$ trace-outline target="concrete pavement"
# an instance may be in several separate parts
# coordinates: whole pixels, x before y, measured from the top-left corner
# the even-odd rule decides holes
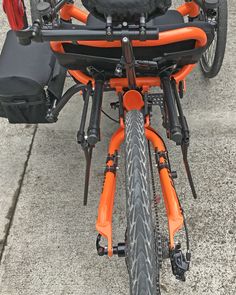
[[[95,225],[97,209],[101,188],[108,140],[116,127],[116,123],[111,123],[106,117],[102,117],[102,141],[95,149],[88,207],[83,207],[82,202],[85,161],[82,152],[75,139],[80,120],[81,98],[78,94],[65,108],[57,124],[36,126],[26,125],[9,125],[4,119],[0,120],[0,248],[5,245],[0,268],[0,295],[72,295],[93,294],[113,295],[128,294],[128,278],[123,259],[114,258],[110,259],[97,257],[95,247],[96,232]],[[236,5],[235,1],[229,1],[230,14],[229,21],[229,34],[227,50],[224,66],[218,77],[210,81],[204,80],[199,68],[188,78],[188,92],[184,99],[183,104],[191,131],[190,161],[194,176],[199,197],[198,202],[192,199],[186,179],[179,149],[171,142],[167,142],[173,167],[178,171],[177,187],[188,221],[192,250],[192,265],[185,284],[176,281],[171,274],[169,262],[164,262],[161,280],[163,294],[223,295],[234,295],[236,291],[236,274],[235,270],[236,256],[235,196],[236,190],[236,92],[235,88],[236,74],[236,61],[235,54],[236,42],[235,29]],[[125,194],[123,169],[125,160],[121,157],[114,214],[114,238],[116,242],[124,240],[125,222]],[[117,115],[109,110],[109,103],[115,99],[110,95],[105,95],[104,106],[113,116]],[[7,28],[6,23],[1,16],[1,26],[0,37],[2,42]],[[161,119],[157,111],[155,121],[156,125],[161,126]],[[69,78],[66,85],[71,85]]]

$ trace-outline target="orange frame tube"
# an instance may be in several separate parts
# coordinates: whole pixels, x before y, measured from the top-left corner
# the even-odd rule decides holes
[[[99,233],[108,240],[108,255],[110,258],[113,254],[112,233],[112,218],[116,185],[116,177],[115,173],[111,172],[106,172],[105,179],[103,189],[100,200],[98,211],[98,215],[96,224],[96,228]],[[176,191],[174,187],[173,181],[168,168],[164,168],[159,171],[159,173],[162,191],[168,219],[168,224],[170,244],[170,248],[173,249],[174,247],[174,237],[177,231],[183,227],[183,217],[179,203]],[[165,146],[162,140],[158,134],[150,127],[145,127],[145,134],[147,139],[150,140],[154,148],[159,152],[166,152]],[[119,150],[120,146],[123,142],[125,137],[124,127],[120,127],[113,135],[110,142],[109,149],[109,155],[115,154],[115,152]],[[162,163],[166,160],[162,156],[160,159],[160,163]],[[111,159],[108,163],[109,167],[113,165],[113,162]]]
[[[112,231],[112,221],[114,201],[116,186],[116,173],[110,171],[106,171],[103,189],[100,200],[98,211],[98,215],[96,224],[96,228],[99,233],[108,240],[108,255],[110,258],[113,254]],[[183,225],[183,217],[176,192],[170,172],[168,168],[164,168],[159,171],[160,181],[168,219],[169,236],[170,240],[170,248],[174,249],[174,238],[175,234]],[[143,102],[141,99],[141,94],[136,90],[130,90],[125,93],[123,100],[124,104],[124,108],[126,111],[135,110],[140,110],[143,106]],[[158,152],[167,153],[164,142],[155,130],[146,123],[145,126],[145,136],[152,144],[154,149]],[[123,123],[120,127],[113,135],[109,144],[108,155],[115,155],[118,151],[125,138],[125,128]],[[114,163],[113,159],[107,162],[108,167],[112,167]],[[160,158],[160,163],[164,163],[166,160],[162,155]],[[130,104],[131,96],[133,100],[132,104]]]
[[[183,221],[184,223],[183,217],[179,203],[178,198],[170,172],[168,168],[162,168],[159,172],[160,181],[167,214],[168,220],[168,224],[170,244],[170,248],[174,250],[174,237],[176,232],[180,230],[183,226]],[[163,141],[156,131],[150,127],[146,127],[145,130],[146,137],[152,144],[154,149],[160,152],[167,152]],[[162,157],[160,157],[160,163],[164,163],[165,159]]]
[[[60,11],[60,16],[63,20],[68,21],[70,21],[72,17],[78,20],[83,23],[87,23],[88,13],[84,12],[77,7],[73,4],[65,4]]]
[[[112,219],[114,200],[115,193],[116,187],[116,177],[115,173],[111,172],[107,172],[105,175],[104,185],[100,200],[98,211],[98,215],[96,224],[96,228],[99,233],[108,240],[108,255],[110,258],[113,254],[112,233]],[[120,127],[113,135],[110,142],[108,154],[112,155],[116,153],[115,152],[119,150],[120,146],[124,140],[125,135],[124,128]],[[111,160],[107,163],[108,167],[113,165],[113,161]]]
[[[200,8],[198,4],[193,1],[191,2],[185,3],[179,7],[178,6],[177,10],[182,16],[186,16],[188,15],[193,18],[197,17],[198,16],[200,12]]]

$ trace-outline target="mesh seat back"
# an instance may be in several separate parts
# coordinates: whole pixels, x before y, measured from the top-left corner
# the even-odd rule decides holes
[[[103,19],[111,15],[114,22],[120,22],[125,21],[134,23],[139,21],[140,16],[144,14],[148,18],[146,19],[151,19],[153,17],[165,14],[165,13],[171,5],[172,1],[170,0],[82,0],[83,5],[95,16]]]

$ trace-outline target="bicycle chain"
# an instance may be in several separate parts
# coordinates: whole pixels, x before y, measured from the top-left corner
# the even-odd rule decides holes
[[[155,241],[157,257],[158,265],[160,269],[162,266],[163,257],[162,246],[162,240],[161,236],[159,220],[158,213],[158,207],[156,197],[156,189],[154,176],[153,165],[152,157],[151,153],[150,142],[148,141],[149,160],[151,177],[152,186],[153,196],[154,211],[155,217],[155,231],[154,233],[155,237]],[[159,294],[160,286],[159,277],[157,277],[157,294]]]

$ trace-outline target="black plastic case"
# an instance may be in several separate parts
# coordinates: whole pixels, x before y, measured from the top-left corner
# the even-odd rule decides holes
[[[32,43],[26,47],[19,44],[13,31],[8,31],[0,58],[0,117],[8,118],[10,123],[48,123],[46,117],[48,110],[52,105],[55,100],[60,100],[63,91],[66,74],[66,69],[59,65],[50,47],[49,43]]]

